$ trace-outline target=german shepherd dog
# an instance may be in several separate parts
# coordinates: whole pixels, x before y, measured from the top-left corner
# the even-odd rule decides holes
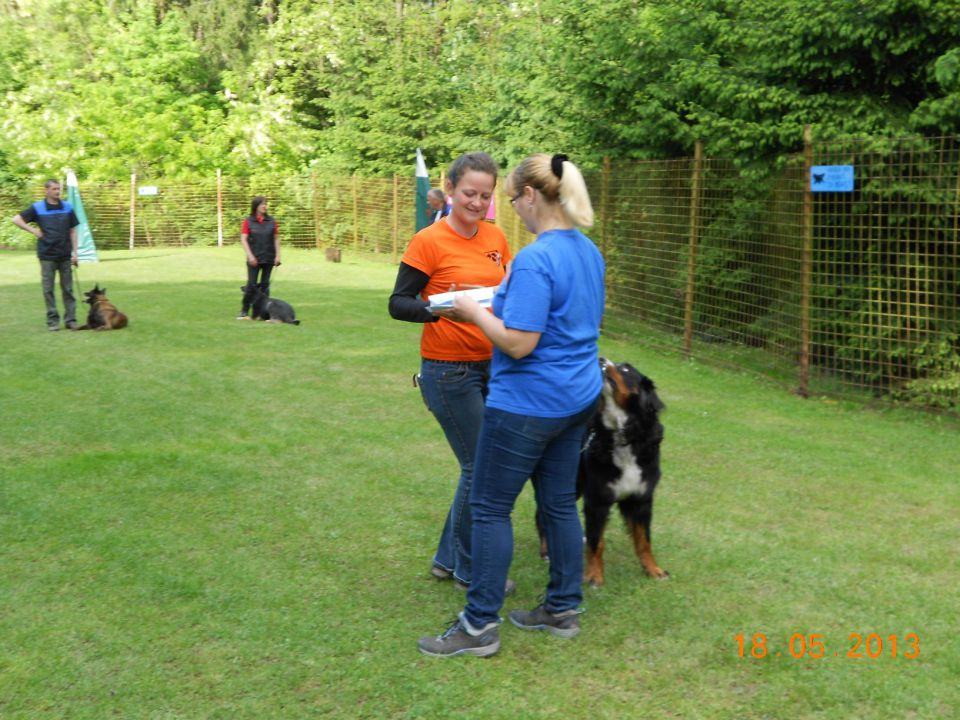
[[[300,321],[296,319],[294,310],[290,304],[282,300],[269,297],[258,285],[240,287],[246,293],[252,307],[252,318],[267,321],[299,325]]]
[[[85,329],[104,330],[120,329],[128,326],[128,319],[126,315],[118,310],[116,306],[106,297],[106,288],[100,289],[98,283],[93,290],[84,293],[84,301],[90,305],[86,324],[77,329],[83,330]]]
[[[586,537],[586,562],[583,581],[596,588],[604,583],[604,533],[611,508],[616,503],[631,536],[635,552],[646,574],[652,578],[665,579],[670,575],[657,564],[652,550],[650,530],[654,492],[660,478],[660,446],[664,432],[658,415],[665,407],[657,395],[654,382],[627,363],[615,363],[600,357],[604,383],[598,410],[588,425],[577,481],[577,497],[582,497]],[[541,556],[548,551],[541,532]]]

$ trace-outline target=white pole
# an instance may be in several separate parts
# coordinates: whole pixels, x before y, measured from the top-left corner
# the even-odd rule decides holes
[[[223,247],[223,214],[222,191],[222,176],[221,169],[217,168],[216,172],[217,182],[217,217],[218,247]]]
[[[129,237],[129,249],[134,250],[135,226],[136,200],[136,173],[131,174],[131,175],[130,213],[129,211],[130,218]]]

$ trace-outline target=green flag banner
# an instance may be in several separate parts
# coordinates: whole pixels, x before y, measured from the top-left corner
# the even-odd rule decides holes
[[[430,183],[424,159],[419,146],[416,150],[416,218],[415,227],[417,232],[429,224],[428,208],[427,201],[427,195],[430,189]]]
[[[78,261],[83,262],[99,262],[94,241],[89,225],[79,191],[77,178],[73,171],[68,171],[67,175],[68,201],[72,207],[79,222],[77,227],[78,249]]]

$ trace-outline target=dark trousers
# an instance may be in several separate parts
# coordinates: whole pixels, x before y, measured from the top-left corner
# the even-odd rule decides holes
[[[72,286],[72,268],[70,260],[46,260],[40,260],[43,293],[46,306],[47,322],[49,326],[59,326],[59,316],[55,299],[55,276],[59,272],[60,285],[64,308],[64,320],[67,325],[75,321],[76,301]]]
[[[261,264],[257,266],[251,266],[247,263],[247,283],[245,287],[242,303],[242,314],[247,314],[251,306],[251,293],[247,288],[258,286],[265,295],[269,296],[270,278],[274,265],[272,264]]]

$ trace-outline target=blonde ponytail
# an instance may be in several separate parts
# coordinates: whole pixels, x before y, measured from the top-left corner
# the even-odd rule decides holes
[[[566,215],[572,224],[583,227],[592,227],[594,219],[594,213],[587,188],[581,172],[573,163],[565,159],[562,163],[562,174],[559,184],[559,201]]]
[[[564,214],[573,226],[591,227],[594,219],[594,213],[585,182],[578,168],[563,155],[559,154],[553,156],[541,153],[530,156],[521,162],[506,180],[505,189],[508,195],[514,195],[525,186],[536,188],[548,202],[559,204]]]

